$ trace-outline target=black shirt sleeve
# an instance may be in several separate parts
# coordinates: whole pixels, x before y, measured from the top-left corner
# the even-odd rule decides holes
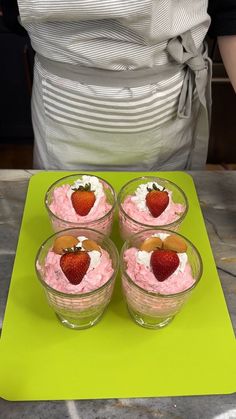
[[[12,32],[21,35],[27,35],[27,31],[21,26],[18,20],[19,12],[17,1],[18,0],[1,0],[2,13],[3,21],[6,27]]]
[[[208,34],[211,37],[231,35],[236,35],[236,0],[209,0],[208,12],[212,19]]]

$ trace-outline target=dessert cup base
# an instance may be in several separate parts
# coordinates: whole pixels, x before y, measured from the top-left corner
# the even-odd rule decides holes
[[[89,328],[97,324],[100,320],[102,318],[103,312],[96,317],[84,318],[77,319],[79,318],[74,318],[66,317],[66,318],[57,313],[56,314],[57,317],[61,324],[66,327],[71,329],[80,330]]]
[[[137,324],[142,327],[150,329],[160,329],[166,326],[173,320],[175,316],[163,317],[149,316],[142,313],[138,312],[127,306],[129,314],[136,324]]]

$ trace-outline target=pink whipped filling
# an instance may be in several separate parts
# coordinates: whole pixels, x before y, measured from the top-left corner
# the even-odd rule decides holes
[[[93,268],[89,267],[87,272],[80,283],[81,284],[75,285],[71,284],[66,277],[61,269],[60,264],[60,255],[53,252],[54,251],[49,251],[46,257],[45,262],[44,269],[38,265],[38,269],[42,272],[45,282],[52,288],[61,292],[71,294],[86,293],[95,290],[99,288],[107,282],[112,276],[114,271],[112,265],[112,261],[107,251],[102,249],[101,257],[98,265]]]
[[[71,189],[70,185],[66,184],[54,189],[52,196],[52,201],[49,207],[52,212],[57,216],[62,219],[67,221],[74,222],[82,223],[99,219],[103,217],[111,209],[111,205],[106,201],[106,196],[104,193],[98,200],[97,198],[93,206],[89,212],[86,216],[81,216],[75,211],[71,201],[70,197],[73,191]]]
[[[137,257],[138,249],[136,248],[131,248],[127,249],[124,255],[124,259],[127,264],[127,273],[132,280],[139,286],[144,289],[148,291],[155,292],[165,295],[176,294],[185,290],[191,287],[195,282],[195,280],[192,275],[190,263],[186,263],[185,267],[183,272],[174,273],[163,282],[158,281],[152,272],[151,268],[137,262],[136,257]]]
[[[138,207],[136,202],[132,200],[132,195],[127,196],[122,205],[124,211],[128,215],[133,219],[141,223],[151,225],[166,225],[172,223],[180,218],[185,209],[184,205],[178,203],[174,203],[172,199],[172,192],[168,190],[169,198],[169,203],[167,207],[159,217],[154,218],[147,207],[145,211],[141,211]]]

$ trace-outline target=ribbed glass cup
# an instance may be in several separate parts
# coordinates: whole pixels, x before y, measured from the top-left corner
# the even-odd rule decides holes
[[[169,324],[180,311],[183,305],[184,305],[199,282],[202,275],[202,259],[196,247],[185,237],[175,232],[169,230],[156,228],[158,229],[148,229],[131,236],[129,240],[125,242],[121,251],[120,259],[120,263],[122,279],[122,286],[123,292],[131,318],[139,325],[151,329],[159,329]],[[124,254],[127,249],[132,247],[139,248],[142,242],[156,233],[165,233],[181,237],[186,243],[188,247],[186,251],[191,268],[193,278],[195,279],[195,283],[187,290],[174,294],[165,295],[155,292],[148,291],[142,288],[133,281],[127,273],[126,263],[124,259]]]
[[[125,184],[120,191],[117,197],[118,206],[119,210],[119,218],[120,234],[123,240],[127,240],[131,235],[143,230],[150,228],[154,228],[158,227],[165,228],[176,231],[178,230],[188,211],[188,201],[186,196],[183,190],[178,186],[174,183],[166,179],[152,176],[143,176],[132,180]],[[174,203],[182,204],[184,208],[183,212],[182,212],[177,216],[176,220],[168,224],[163,225],[155,224],[145,224],[141,222],[127,214],[123,207],[124,202],[127,197],[131,195],[135,195],[135,192],[140,185],[148,183],[149,182],[157,182],[159,185],[172,192],[172,199]]]
[[[46,193],[45,198],[45,205],[54,231],[56,232],[67,228],[78,227],[88,227],[95,230],[99,231],[108,236],[111,234],[112,227],[116,202],[116,194],[114,188],[106,181],[100,177],[96,176],[102,184],[104,192],[106,196],[106,200],[111,206],[110,210],[103,216],[101,218],[90,221],[84,221],[78,222],[70,221],[61,218],[51,211],[50,206],[52,202],[53,193],[54,189],[66,184],[73,185],[76,180],[81,179],[81,177],[85,175],[90,176],[94,176],[96,175],[82,173],[84,174],[76,174],[64,177],[60,179],[51,185]]]
[[[58,318],[62,324],[70,328],[77,329],[81,329],[88,328],[96,324],[101,318],[111,299],[119,264],[119,256],[115,245],[108,237],[97,231],[85,228],[77,228],[73,229],[67,229],[56,233],[49,237],[39,248],[36,258],[35,267],[39,281],[43,287],[49,304],[55,312]],[[107,282],[99,288],[90,292],[74,294],[64,293],[54,289],[47,284],[44,279],[44,275],[45,259],[50,249],[52,249],[55,239],[64,235],[71,235],[76,237],[83,236],[95,241],[105,250],[107,251],[112,261],[112,265],[114,270],[113,274]]]

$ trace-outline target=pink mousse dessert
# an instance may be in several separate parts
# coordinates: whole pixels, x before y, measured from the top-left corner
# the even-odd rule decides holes
[[[165,230],[156,232],[153,229],[145,239],[139,242],[138,246],[126,243],[123,250],[122,259],[122,278],[123,290],[129,311],[133,319],[139,324],[145,327],[152,328],[159,328],[168,324],[180,310],[199,280],[202,272],[202,267],[200,255],[196,249],[189,241],[179,234]],[[139,234],[133,236],[135,242]],[[148,230],[142,233],[147,234]]]
[[[111,298],[118,265],[117,251],[113,243],[103,235],[103,245],[92,239],[90,234],[98,234],[100,233],[87,229],[89,235],[77,235],[74,229],[68,229],[53,236],[42,247],[38,255],[36,263],[36,270],[41,283],[44,287],[49,303],[53,308],[62,323],[69,327],[78,329],[92,326],[99,320],[103,313]]]
[[[121,190],[118,196],[119,214],[121,236],[125,240],[132,234],[147,228],[159,226],[164,226],[169,229],[173,230],[177,230],[179,226],[186,214],[188,206],[186,197],[183,191],[175,184],[165,179],[147,176],[135,179],[125,185]]]
[[[78,174],[65,177],[54,183],[49,189],[46,194],[45,202],[54,230],[59,231],[63,229],[79,226],[87,226],[95,229],[108,236],[111,231],[116,200],[115,192],[111,185],[104,180],[96,176]]]

